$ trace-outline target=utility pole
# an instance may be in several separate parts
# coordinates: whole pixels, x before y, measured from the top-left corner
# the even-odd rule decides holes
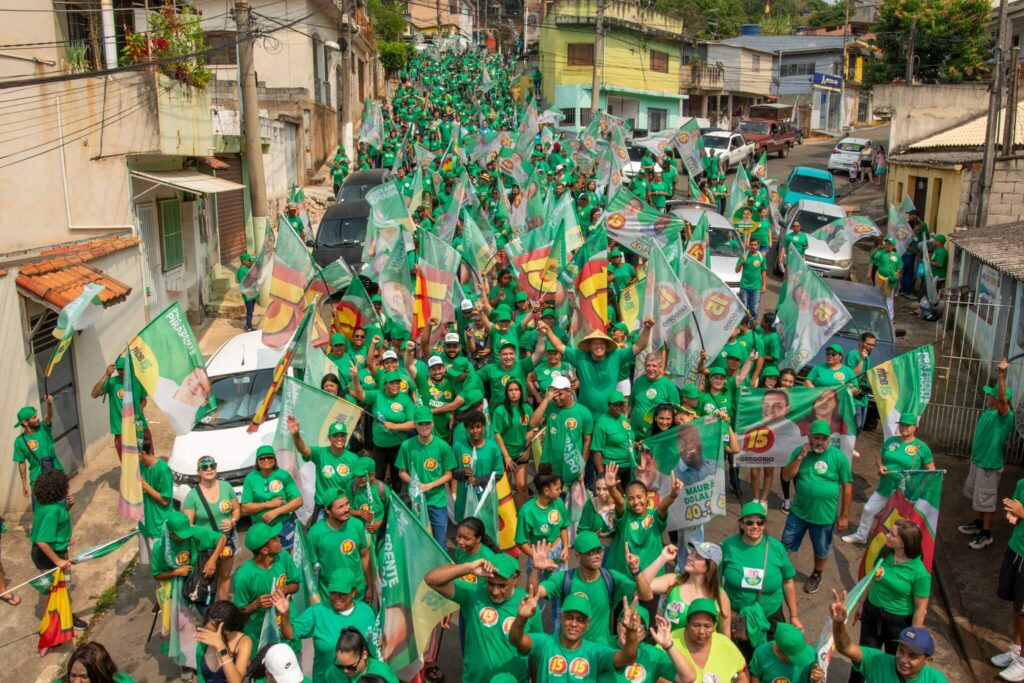
[[[352,69],[353,49],[351,28],[353,24],[348,0],[342,0],[341,4],[342,14],[342,21],[341,42],[339,40],[342,75],[341,82],[341,130],[338,131],[339,143],[344,146],[350,159],[356,159],[353,137],[353,123],[352,88],[353,84]]]
[[[1011,50],[1007,84],[1007,95],[1005,105],[1002,146],[1000,151],[1002,156],[1008,156],[1012,154],[1015,140],[1016,116],[1019,84],[1020,48],[1014,46]]]
[[[905,74],[905,81],[908,86],[913,85],[913,63],[915,47],[916,33],[916,28],[917,18],[912,18],[910,32],[907,47],[907,60]]]
[[[266,193],[263,154],[259,123],[259,114],[257,90],[257,74],[254,66],[251,9],[248,0],[235,0],[235,16],[238,35],[241,39],[237,47],[238,53],[239,83],[243,132],[245,142],[251,210],[254,217],[269,217]]]
[[[841,86],[839,116],[839,127],[840,131],[844,130],[846,107],[846,82],[849,74],[847,54],[847,43],[849,31],[849,14],[850,0],[847,0],[846,4],[845,13],[842,48],[841,71]],[[781,68],[781,57],[780,59],[780,70]]]
[[[593,61],[592,94],[591,110],[592,115],[596,116],[600,108],[601,80],[603,76],[604,62],[604,19],[606,0],[598,0]],[[600,70],[598,65],[600,62]]]
[[[990,89],[990,95],[981,176],[979,184],[979,193],[975,218],[975,227],[984,227],[987,222],[988,206],[994,172],[995,150],[996,137],[998,136],[1001,101],[1005,73],[1004,62],[1006,54],[1005,45],[1007,41],[1007,0],[1001,0],[1000,4],[996,46],[994,50],[995,56]]]
[[[440,0],[436,0],[436,16],[437,28],[436,33],[439,37],[441,34],[442,21],[441,12],[441,5]]]

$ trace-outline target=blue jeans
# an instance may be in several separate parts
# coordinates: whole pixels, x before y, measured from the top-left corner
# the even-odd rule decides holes
[[[806,532],[810,537],[814,555],[816,559],[823,559],[827,557],[831,547],[834,523],[823,525],[812,524],[801,519],[795,514],[791,512],[787,518],[781,539],[782,543],[788,551],[794,553],[798,552],[803,538]]]
[[[256,300],[244,300],[245,308],[245,329],[248,330],[253,328],[252,321]]]
[[[868,406],[866,405],[855,405],[855,422],[858,433],[863,431]]]
[[[739,291],[739,298],[740,300],[748,310],[751,317],[756,319],[758,314],[759,304],[761,296],[761,289],[751,290],[741,288]]]
[[[916,278],[916,266],[917,256],[907,251],[902,257],[902,270],[900,276],[900,287],[901,293],[905,294],[912,295]]]
[[[427,510],[432,534],[434,538],[442,548],[447,550],[446,540],[446,536],[448,524],[448,516],[447,507],[437,507],[427,506]]]

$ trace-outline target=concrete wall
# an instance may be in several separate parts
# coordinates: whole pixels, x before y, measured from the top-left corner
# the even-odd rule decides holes
[[[886,178],[886,198],[889,203],[896,204],[902,199],[904,192],[912,198],[918,177],[926,179],[928,184],[925,205],[921,207],[924,219],[932,231],[949,235],[955,227],[962,226],[966,213],[966,207],[962,206],[962,167],[935,167],[890,162]]]
[[[725,81],[724,93],[769,96],[772,81],[773,57],[771,53],[764,53],[728,45],[709,43],[706,48],[706,62],[710,65],[721,64],[724,69]],[[755,55],[760,59],[759,71],[755,73],[752,69]]]
[[[986,113],[988,104],[988,93],[985,84],[941,85],[911,85],[879,85],[873,88],[873,105],[875,110],[890,110],[892,114],[888,149],[897,152],[902,148],[942,131],[949,129]]]

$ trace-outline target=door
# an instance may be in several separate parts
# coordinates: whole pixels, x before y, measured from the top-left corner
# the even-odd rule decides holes
[[[285,138],[285,143],[286,167],[289,186],[298,185],[298,177],[297,172],[298,160],[298,125],[285,122],[284,126]]]
[[[144,248],[145,270],[145,300],[151,314],[156,314],[166,306],[161,268],[160,237],[156,207],[153,202],[142,204],[136,204],[135,211]]]
[[[82,468],[84,461],[83,441],[80,427],[75,379],[75,344],[71,345],[60,362],[55,367],[49,378],[44,379],[44,373],[57,341],[53,334],[58,318],[58,313],[45,308],[41,313],[30,317],[30,326],[36,330],[32,340],[35,370],[41,401],[47,392],[53,397],[54,416],[52,426],[52,432],[57,457],[68,472],[72,473]]]
[[[245,215],[243,189],[217,194],[217,220],[220,262],[225,265],[238,266],[237,258],[246,248]],[[218,172],[218,177],[243,185],[243,177],[240,157],[236,155],[217,158],[229,164],[229,168]]]
[[[914,189],[912,199],[915,207],[923,214],[927,206],[926,202],[928,189],[928,178],[924,177],[914,177]]]

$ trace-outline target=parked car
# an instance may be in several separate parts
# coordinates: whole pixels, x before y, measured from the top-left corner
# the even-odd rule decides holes
[[[648,150],[644,148],[640,147],[627,146],[627,150],[629,161],[623,169],[623,173],[626,177],[631,178],[635,177],[641,170],[641,161],[643,157]],[[656,161],[653,167],[656,172],[661,172],[661,166]]]
[[[791,122],[766,118],[743,118],[736,124],[735,131],[744,135],[747,140],[755,144],[755,154],[759,157],[763,150],[770,154],[777,153],[780,158],[785,158],[792,147],[798,143],[798,134]]]
[[[348,201],[364,199],[367,192],[389,180],[390,171],[386,169],[357,170],[346,177],[339,191],[336,202],[341,203]]]
[[[370,206],[365,199],[353,199],[332,205],[327,209],[320,222],[314,239],[307,243],[313,250],[313,257],[318,266],[322,268],[342,257],[357,272],[361,269],[363,246],[366,236]]]
[[[230,483],[239,495],[246,474],[254,467],[256,450],[262,445],[272,445],[280,406],[280,394],[274,397],[266,419],[253,434],[246,431],[257,408],[263,400],[271,383],[274,370],[284,350],[263,345],[261,331],[238,334],[226,341],[207,362],[206,368],[217,407],[198,422],[190,433],[175,437],[168,460],[173,482],[173,499],[180,504],[191,489],[198,484],[196,462],[201,455],[212,455],[217,461],[219,477]]]
[[[713,154],[719,161],[726,173],[732,168],[736,168],[751,157],[754,153],[754,143],[746,141],[742,134],[724,131],[705,134],[702,138],[706,150],[709,155]]]
[[[817,168],[803,166],[799,166],[792,169],[784,184],[779,189],[782,199],[782,213],[788,212],[790,207],[799,201],[804,199],[835,204],[835,189],[832,175],[829,171]]]
[[[877,336],[877,345],[871,355],[872,366],[877,366],[900,354],[895,340],[906,335],[906,331],[902,329],[895,329],[889,317],[885,298],[881,290],[868,285],[832,279],[824,281],[844,305],[851,316],[851,320],[828,341],[841,344],[845,352],[856,347],[863,332],[870,332]],[[826,362],[824,345],[805,367],[809,368]]]
[[[737,294],[739,289],[740,274],[735,272],[736,260],[743,253],[742,238],[736,228],[711,205],[698,202],[693,202],[683,205],[676,205],[670,209],[671,213],[695,225],[700,219],[702,213],[706,212],[709,224],[709,243],[711,271]]]
[[[845,210],[838,205],[810,200],[801,200],[785,214],[779,237],[773,250],[775,254],[773,269],[776,274],[781,274],[780,262],[784,260],[784,255],[778,248],[794,221],[800,222],[802,232],[807,235],[808,245],[804,258],[808,266],[820,275],[831,278],[848,279],[851,271],[853,255],[853,245],[849,243],[844,244],[838,253],[833,253],[824,241],[812,236],[813,232],[834,220],[847,217]]]
[[[827,166],[830,171],[847,173],[854,163],[859,163],[861,152],[865,146],[869,143],[868,139],[862,138],[848,137],[840,140],[832,151]]]

